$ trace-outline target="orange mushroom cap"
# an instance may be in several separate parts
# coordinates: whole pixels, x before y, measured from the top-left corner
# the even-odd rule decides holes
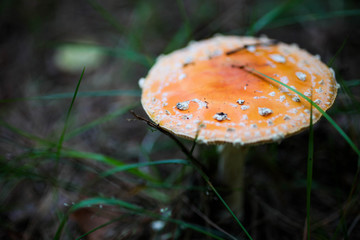
[[[192,43],[185,48],[164,56],[160,56],[145,78],[141,79],[139,83],[143,90],[141,101],[144,108],[149,117],[161,127],[179,136],[194,139],[197,135],[197,140],[206,143],[229,143],[245,145],[277,141],[307,128],[310,122],[310,103],[294,92],[274,81],[249,70],[253,69],[279,81],[295,89],[311,99],[325,111],[330,108],[336,97],[338,85],[335,79],[334,72],[321,62],[318,57],[312,55],[293,44],[278,43],[266,38],[241,37],[233,36],[217,36],[210,39]],[[313,123],[317,122],[322,115],[314,107],[313,112]]]

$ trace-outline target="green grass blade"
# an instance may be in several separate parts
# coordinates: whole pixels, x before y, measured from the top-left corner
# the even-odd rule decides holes
[[[77,240],[81,240],[85,238],[87,236],[96,231],[113,223],[120,220],[122,217],[118,218],[116,218],[105,223],[91,230],[77,238],[75,239]]]
[[[355,87],[360,86],[360,79],[356,79],[352,80],[344,81],[344,85],[346,85],[348,87]]]
[[[58,162],[64,139],[66,130],[67,130],[68,124],[68,122],[70,118],[71,111],[73,107],[78,91],[85,71],[85,66],[84,68],[81,75],[76,87],[72,100],[67,113],[63,129],[58,143],[56,155],[56,161]]]
[[[345,46],[349,37],[347,37],[342,43],[340,47],[335,54],[329,61],[328,64],[327,62],[328,67],[332,67],[333,64],[338,55],[339,55]]]
[[[139,90],[104,90],[102,91],[88,91],[80,92],[80,90],[77,94],[77,98],[82,97],[104,97],[121,96],[140,97],[141,95],[141,91]],[[21,98],[3,99],[0,100],[0,103],[5,103],[21,101],[38,100],[59,100],[63,99],[72,98],[74,93],[72,92],[70,93],[58,93],[40,96],[30,97]]]
[[[143,55],[136,51],[128,48],[122,48],[118,47],[114,49],[108,49],[107,53],[112,56],[123,59],[128,60],[133,62],[138,63],[146,67],[151,67],[155,61],[155,59],[145,55]]]
[[[294,16],[276,20],[272,23],[271,24],[268,28],[277,28],[286,26],[298,23],[301,23],[311,21],[315,21],[329,19],[333,18],[342,17],[360,16],[360,9],[349,9],[345,10],[342,10],[334,11],[326,13],[317,13],[298,16]]]
[[[69,210],[69,214],[73,212],[82,208],[93,207],[101,205],[109,205],[118,206],[125,209],[129,210],[136,214],[143,215],[177,224],[183,227],[191,229],[198,232],[202,233],[215,239],[223,240],[218,234],[212,230],[204,229],[203,227],[193,224],[185,222],[181,220],[175,219],[157,214],[136,205],[119,199],[107,198],[97,197],[99,198],[92,198],[83,200],[76,204],[72,206]],[[68,219],[68,217],[62,219],[61,223],[57,230],[54,240],[60,239],[61,233]]]
[[[177,4],[179,8],[181,15],[185,24],[189,30],[192,33],[190,20],[186,12],[185,5],[184,6],[184,1],[182,0],[177,0]]]
[[[341,87],[341,90],[348,96],[351,101],[353,105],[353,107],[351,107],[351,111],[352,110],[356,109],[357,112],[360,112],[360,103],[354,95],[347,84],[346,83],[341,77],[338,77],[337,79]]]
[[[200,174],[205,181],[215,194],[231,215],[236,222],[240,227],[248,238],[251,240],[253,240],[251,236],[243,225],[225,201],[220,194],[216,189],[211,182],[209,178],[201,169],[196,166],[194,166],[195,168]]]
[[[260,18],[250,26],[246,34],[249,35],[254,35],[268,25],[277,18],[283,13],[292,7],[300,1],[296,0],[289,0],[277,6],[267,13]]]
[[[349,239],[349,232],[346,225],[347,224],[346,217],[350,206],[352,201],[356,202],[357,204],[358,200],[355,196],[354,200],[351,199],[353,198],[356,191],[359,183],[360,167],[360,157],[358,160],[358,164],[356,173],[354,178],[353,181],[349,196],[348,197],[344,206],[341,210],[341,217],[339,222],[331,239]],[[338,235],[342,234],[343,236],[341,237]]]
[[[141,96],[141,91],[139,90],[105,90],[101,91],[90,91],[78,92],[78,96],[76,97],[103,97],[122,96],[132,96],[137,97]],[[71,98],[73,95],[73,93],[57,93],[59,94],[54,94],[35,97],[26,98],[26,100],[54,100],[67,98]]]
[[[342,87],[341,89],[343,90],[346,95],[350,98],[354,105],[354,109],[355,107],[357,111],[360,112],[360,104],[354,96],[347,85],[345,84],[344,80],[340,77],[337,78],[337,79],[339,83]],[[343,42],[340,47],[335,54],[330,60],[327,65],[329,66],[327,67],[331,67],[337,56],[338,56],[345,46],[347,42],[348,38],[347,36]]]
[[[92,8],[96,11],[113,27],[120,33],[123,33],[125,29],[125,27],[119,24],[119,21],[106,9],[95,0],[87,0],[87,1]]]
[[[162,160],[158,161],[141,163],[129,164],[122,166],[116,167],[105,172],[101,174],[101,176],[106,177],[121,171],[127,171],[131,169],[139,168],[149,166],[159,165],[168,164],[173,164],[190,165],[189,161],[184,160],[180,159],[172,159],[170,160]]]
[[[34,141],[37,142],[41,143],[48,146],[56,146],[57,144],[58,143],[54,143],[42,138],[29,133],[18,128],[0,119],[0,126],[2,126],[6,128],[14,133],[15,133],[21,136]]]
[[[82,208],[86,208],[94,206],[105,205],[115,205],[123,207],[130,210],[137,211],[143,211],[144,209],[138,206],[119,199],[111,198],[106,198],[98,197],[96,198],[92,198],[83,200],[75,204],[71,207],[70,212],[73,212]]]
[[[126,113],[131,109],[135,108],[140,103],[136,103],[122,108],[117,110],[117,111],[111,113],[97,119],[74,130],[65,135],[65,140],[66,140],[70,139],[87,131],[92,128],[109,121]]]
[[[177,0],[177,4],[180,11],[180,13],[183,19],[183,23],[179,30],[178,30],[167,45],[164,51],[163,51],[165,54],[184,46],[190,39],[192,34],[192,27],[188,16],[186,13],[185,7],[183,1],[184,0]]]
[[[360,85],[360,80],[345,81],[341,78],[343,77],[338,77],[337,79],[341,87],[341,90],[348,96],[351,101],[353,105],[353,106],[350,107],[351,112],[352,110],[353,112],[355,108],[358,113],[360,112],[360,104],[359,100],[355,97],[350,88],[352,87],[356,87]]]
[[[62,232],[65,227],[66,224],[68,220],[68,215],[65,215],[61,218],[59,227],[58,227],[54,237],[53,240],[60,240]]]
[[[25,166],[11,163],[4,158],[0,156],[0,176],[2,180],[6,180],[7,181],[11,179],[16,179],[18,180],[22,179],[26,179],[41,180],[46,178],[36,173],[32,167],[33,166]]]
[[[313,118],[312,119],[313,114],[313,107],[314,106],[310,105],[310,115],[309,136],[308,149],[307,170],[307,176],[306,197],[306,219],[307,239],[310,240],[311,238],[310,217],[311,197],[312,182],[313,168],[313,163],[314,143]]]
[[[339,133],[348,143],[357,155],[360,157],[360,151],[356,145],[334,120],[323,110],[315,103],[310,99],[300,92],[289,86],[277,80],[258,71],[254,69],[250,69],[249,71],[252,72],[269,79],[285,87],[299,95],[304,99],[307,101],[321,113]]]
[[[191,35],[191,31],[186,23],[185,22],[175,34],[168,44],[163,52],[166,54],[170,52],[174,51],[174,50],[184,46],[189,40]]]
[[[61,152],[61,157],[75,158],[84,159],[89,159],[101,162],[111,166],[122,167],[127,165],[127,164],[117,159],[100,154],[96,153],[86,152],[77,151],[73,150],[69,150],[63,149]],[[129,169],[128,172],[140,178],[153,182],[158,182],[158,180],[153,177],[142,172],[136,169]]]

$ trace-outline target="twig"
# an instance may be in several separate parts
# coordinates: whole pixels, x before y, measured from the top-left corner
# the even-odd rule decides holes
[[[149,126],[159,131],[168,136],[173,140],[174,140],[177,145],[179,146],[182,151],[187,157],[190,162],[201,170],[206,173],[207,171],[206,167],[197,160],[194,158],[192,154],[176,136],[160,127],[159,124],[155,124],[154,122],[148,120],[143,117],[138,115],[132,110],[130,111],[136,119],[143,121]]]
[[[252,44],[247,44],[241,47],[236,48],[232,50],[225,52],[225,55],[229,56],[230,55],[234,54],[238,52],[246,49],[251,46],[266,46],[273,45],[277,44],[278,41],[274,40],[270,40],[267,42],[259,42]]]
[[[250,240],[254,240],[253,239],[239,220],[234,213],[226,203],[219,193],[213,185],[205,171],[206,169],[201,163],[197,161],[187,149],[174,135],[167,131],[161,128],[159,125],[152,122],[138,115],[133,111],[130,111],[137,119],[146,122],[149,126],[154,128],[160,131],[175,141],[188,158],[188,159],[193,165],[199,173],[203,179],[213,191],[228,211]]]

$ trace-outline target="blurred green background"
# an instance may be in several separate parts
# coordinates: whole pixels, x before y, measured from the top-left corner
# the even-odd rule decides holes
[[[145,76],[157,57],[187,45],[189,41],[205,39],[217,34],[266,36],[288,43],[294,43],[314,54],[319,54],[324,62],[333,67],[341,87],[335,104],[328,112],[358,147],[360,139],[360,3],[356,0],[291,0],[287,1],[235,0],[102,0],[55,1],[35,0],[2,0],[0,6],[0,239],[81,239],[182,239],[249,239],[233,218],[218,218],[219,211],[226,208],[202,179],[197,171],[186,162],[186,158],[177,144],[166,136],[135,119],[129,110],[145,116],[140,104],[141,91],[138,86],[138,79]],[[308,131],[284,140],[281,144],[269,144],[251,148],[247,161],[245,179],[245,203],[244,214],[240,220],[253,239],[302,239],[305,235],[307,173]],[[359,157],[330,123],[323,119],[314,126],[314,140],[309,142],[314,148],[314,156],[310,220],[311,239],[360,239],[360,212],[358,175]],[[194,155],[199,161],[209,166],[215,166],[218,158],[215,146],[196,145]],[[190,149],[193,143],[183,140],[184,144]]]

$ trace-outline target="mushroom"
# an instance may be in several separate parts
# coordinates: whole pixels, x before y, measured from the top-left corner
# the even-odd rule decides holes
[[[246,150],[249,146],[271,142],[278,142],[287,137],[307,129],[310,123],[310,112],[314,123],[320,119],[321,113],[315,109],[309,111],[311,104],[279,83],[281,82],[307,96],[311,93],[311,98],[325,111],[330,108],[334,101],[337,93],[337,85],[333,71],[324,64],[316,57],[301,49],[295,44],[291,45],[264,38],[229,36],[217,36],[209,39],[191,43],[186,47],[169,54],[160,56],[142,83],[142,105],[149,117],[162,128],[178,136],[190,139],[195,139],[199,142],[206,144],[216,144],[221,145],[221,156],[218,176],[224,184],[234,189],[241,189],[243,185],[243,173]],[[242,191],[233,191],[227,199],[229,206],[237,213],[241,213],[242,203]],[[256,74],[251,69],[260,72],[269,78]],[[192,58],[191,65],[187,60]],[[271,77],[279,82],[273,81]]]

